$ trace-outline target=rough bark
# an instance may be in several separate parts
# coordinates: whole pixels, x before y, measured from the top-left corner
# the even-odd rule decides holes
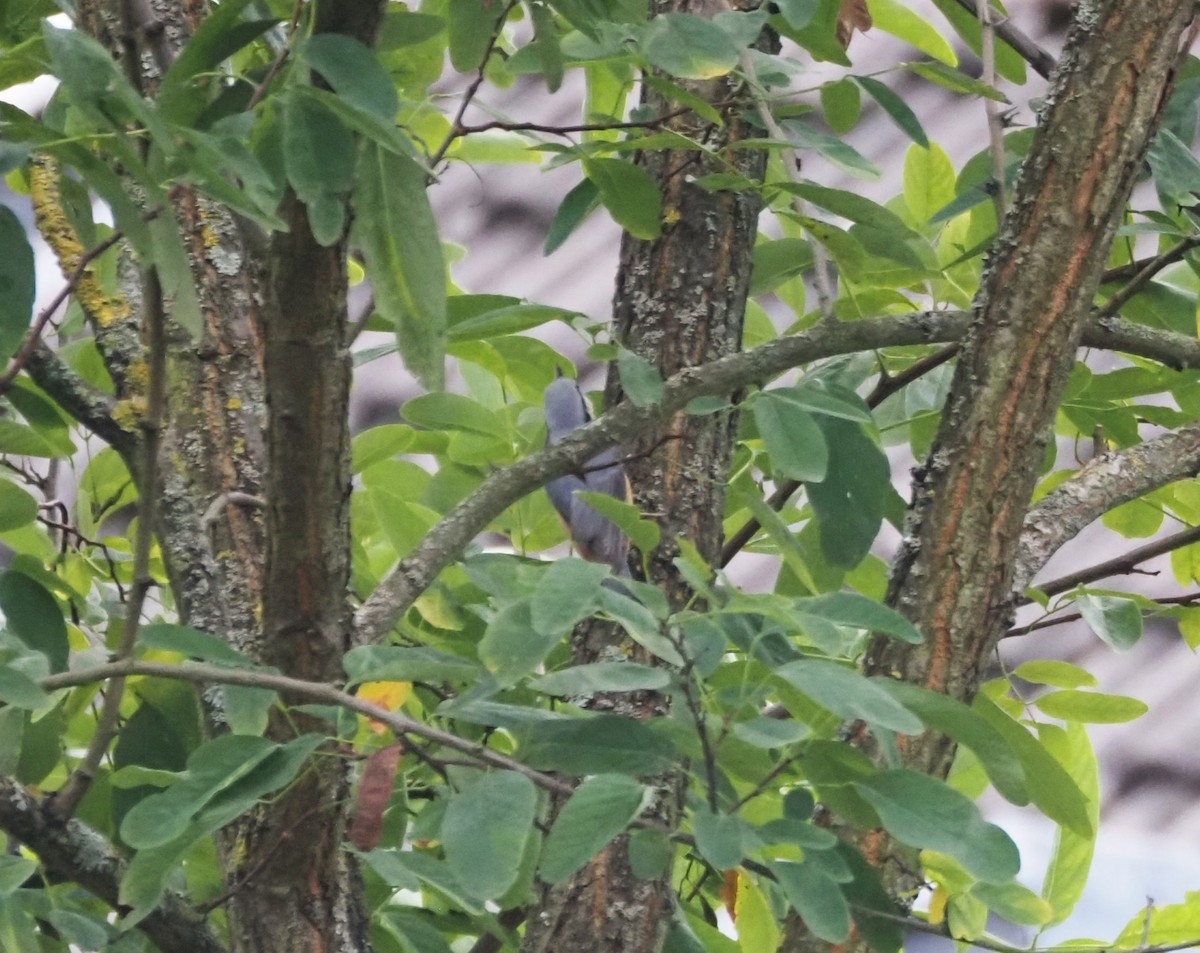
[[[917,482],[903,547],[893,570],[889,600],[921,628],[926,641],[915,649],[881,638],[872,643],[866,666],[869,673],[888,673],[960,699],[971,699],[978,685],[980,667],[1007,626],[1012,607],[1011,589],[1021,530],[1056,411],[1094,300],[1101,274],[1121,214],[1171,88],[1180,39],[1196,9],[1195,0],[1176,0],[1147,7],[1136,0],[1100,0],[1080,5],[1038,132],[1017,184],[1015,202],[987,268],[934,446]],[[941,777],[947,772],[953,748],[945,737],[927,735],[905,749],[908,765]]]
[[[923,631],[924,643],[910,647],[878,636],[869,647],[864,666],[868,674],[887,674],[968,702],[978,689],[981,669],[1009,624],[1014,604],[1013,587],[1023,525],[1059,402],[1090,315],[1103,268],[1123,209],[1170,92],[1181,38],[1197,10],[1196,0],[1167,0],[1149,7],[1138,0],[1095,0],[1079,4],[1035,140],[1018,179],[1013,205],[989,259],[934,445],[916,480],[902,547],[894,565],[887,599]],[[859,838],[861,848],[880,871],[894,897],[913,897],[920,879],[890,840],[876,831]],[[947,775],[955,750],[950,738],[929,732],[906,741],[900,750],[906,766],[939,777]],[[793,920],[784,945],[786,950],[808,950],[821,946]],[[870,738],[860,725],[856,737],[870,749]]]
[[[664,378],[739,352],[760,202],[750,193],[709,193],[690,182],[717,167],[696,151],[649,151],[638,160],[659,185],[665,215],[661,237],[648,241],[624,235],[614,301],[612,336],[624,347],[650,361]],[[691,593],[671,561],[679,554],[678,539],[688,540],[714,566],[721,550],[725,479],[737,429],[734,413],[693,418],[677,410],[660,429],[642,431],[637,442],[626,447],[632,460],[627,466],[637,505],[660,525],[663,540],[656,552],[643,554],[648,580],[664,589],[672,603],[681,606]],[[556,886],[543,885],[528,925],[523,949],[529,953],[574,950],[650,953],[661,946],[674,911],[669,874],[654,880],[637,879],[630,868],[626,840],[622,837],[599,853],[579,874]],[[721,130],[692,115],[677,118],[670,126],[721,151],[744,176],[760,181],[765,171],[765,155],[755,151],[734,152],[737,142],[755,132],[731,109]],[[581,625],[573,637],[573,658],[580,664],[601,660],[623,637],[613,626],[595,622]],[[591,707],[643,718],[666,714],[668,700],[656,692],[597,697]],[[661,792],[651,814],[669,826],[677,815],[683,780],[679,776],[649,779]],[[729,79],[693,85],[692,91],[716,103],[736,97],[737,89]],[[656,4],[657,11],[707,13],[710,4],[682,2]],[[662,114],[679,107],[648,90],[642,100]],[[616,404],[623,393],[614,367],[607,388],[608,404]]]
[[[314,239],[303,203],[289,190],[279,211],[289,230],[271,235],[263,335],[267,428],[266,457],[266,558],[262,590],[262,658],[296,678],[332,683],[342,676],[341,659],[349,644],[352,613],[348,598],[350,565],[349,504],[350,484],[348,410],[351,370],[347,341],[347,237],[325,248]],[[369,949],[367,912],[357,862],[343,847],[351,771],[338,757],[318,757],[281,796],[266,804],[240,825],[232,882],[241,884],[228,907],[237,949],[262,953],[352,953]],[[348,35],[370,45],[382,11],[380,0],[320,5],[313,30]],[[300,713],[273,718],[267,734],[282,741],[306,730],[331,732],[330,726]]]

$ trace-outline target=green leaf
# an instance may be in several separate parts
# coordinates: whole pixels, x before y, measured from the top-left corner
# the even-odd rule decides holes
[[[833,82],[822,84],[820,91],[821,105],[826,122],[835,133],[844,134],[852,129],[858,122],[861,112],[861,98],[858,86],[850,80],[844,78]]]
[[[981,55],[981,30],[978,17],[959,6],[956,0],[934,0],[935,4],[977,56]],[[995,60],[997,70],[1003,78],[1017,85],[1024,85],[1026,81],[1025,61],[1010,45],[997,37],[995,44]]]
[[[0,264],[0,363],[5,363],[16,351],[25,337],[31,323],[35,291],[34,255],[25,233],[25,228],[13,212],[5,206],[0,206]]]
[[[853,80],[867,92],[895,123],[897,127],[918,145],[928,147],[929,141],[917,116],[902,98],[884,84],[873,78],[864,76],[852,76]]]
[[[451,62],[455,69],[462,73],[473,73],[482,66],[494,33],[499,25],[497,7],[482,0],[450,0],[446,18],[449,30],[449,50]]]
[[[851,924],[849,905],[838,884],[825,875],[816,864],[775,861],[769,865],[788,902],[803,920],[806,927],[819,938],[831,943],[843,943],[849,936]]]
[[[1016,753],[1024,768],[1029,799],[1048,817],[1082,837],[1094,837],[1094,829],[1090,816],[1088,799],[1064,768],[1026,728],[1011,718],[984,695],[979,694],[972,705],[973,709],[1004,737],[1011,749]]]
[[[1092,687],[1098,684],[1096,677],[1085,669],[1070,663],[1058,660],[1030,660],[1020,664],[1012,673],[1016,677],[1030,682],[1062,688],[1071,688]]]
[[[910,644],[919,644],[922,640],[920,633],[908,619],[886,605],[856,593],[848,592],[833,592],[796,600],[795,607],[798,614],[816,616],[838,625],[863,629],[871,632],[886,634]]]
[[[38,501],[25,490],[8,480],[0,480],[0,532],[14,530],[32,523],[36,518],[38,510]]]
[[[556,92],[561,85],[563,77],[563,55],[553,14],[549,7],[540,2],[533,2],[530,7],[534,27],[536,47],[543,77],[550,92]]]
[[[515,881],[520,869],[514,860],[520,856],[533,825],[537,803],[537,792],[531,780],[515,772],[487,773],[451,797],[441,827],[441,838],[450,871],[466,891],[479,899],[488,900],[501,896]]]
[[[400,410],[404,418],[417,426],[432,430],[445,429],[466,431],[491,437],[503,432],[504,426],[499,417],[491,410],[472,398],[452,393],[431,393],[416,397],[406,402]]]
[[[905,64],[907,69],[938,85],[955,92],[971,95],[978,95],[991,100],[1004,103],[1009,102],[1005,95],[993,87],[943,63],[935,62],[913,62]]]
[[[369,48],[351,37],[336,33],[321,33],[311,37],[298,48],[299,57],[324,78],[339,96],[352,104],[389,122],[394,120],[399,109],[399,99],[391,79],[379,60]]]
[[[1084,836],[1062,825],[1057,827],[1054,848],[1042,887],[1042,895],[1054,910],[1051,922],[1058,923],[1067,918],[1083,894],[1093,860],[1100,810],[1099,769],[1094,750],[1085,727],[1078,723],[1068,723],[1065,729],[1044,732],[1042,741],[1049,748],[1052,744],[1056,758],[1087,800],[1091,832]]]
[[[652,795],[650,790],[632,778],[622,774],[601,774],[584,780],[561,809],[546,839],[539,867],[539,875],[546,883],[560,883],[582,867],[641,813]]]
[[[0,665],[0,700],[9,705],[34,711],[44,710],[50,707],[50,698],[35,681],[23,672],[6,665]]]
[[[299,95],[286,95],[283,100],[283,155],[286,174],[297,195],[307,204],[329,196],[341,196],[349,193],[355,182],[356,149],[350,130],[323,102],[311,97]]]
[[[0,608],[4,612],[6,630],[16,636],[29,648],[46,656],[49,662],[51,673],[60,673],[67,669],[69,654],[69,638],[62,611],[53,596],[40,584],[28,576],[16,571],[9,571],[0,576]]]
[[[1156,187],[1160,195],[1168,201],[1186,207],[1195,206],[1200,200],[1196,193],[1200,188],[1200,163],[1188,145],[1183,142],[1169,129],[1164,128],[1159,130],[1152,143],[1147,156]]]
[[[840,391],[827,389],[821,381],[807,377],[795,386],[774,389],[768,392],[774,396],[787,401],[807,412],[869,424],[873,424],[873,417],[865,402],[851,391]]]
[[[925,148],[915,145],[910,146],[906,154],[904,169],[904,200],[913,218],[920,225],[926,224],[934,213],[954,200],[956,185],[955,172],[950,158],[937,143],[931,143]]]
[[[137,640],[140,645],[150,648],[176,652],[194,659],[245,668],[254,667],[252,660],[220,638],[183,625],[164,623],[153,623],[139,626]]]
[[[633,640],[652,654],[673,666],[682,666],[685,662],[673,641],[662,634],[659,621],[645,605],[626,594],[609,587],[602,587],[600,595],[604,613],[619,623]],[[627,579],[625,583],[627,588],[638,588]]]
[[[753,250],[753,268],[751,276],[750,295],[755,296],[769,292],[788,279],[793,278],[812,267],[812,247],[805,238],[783,238],[775,240],[760,240]]]
[[[375,294],[375,303],[380,314],[395,326],[399,347],[406,366],[430,389],[439,390],[443,385],[446,338],[446,289],[445,266],[437,227],[426,193],[425,173],[413,159],[389,151],[374,143],[364,143],[358,169],[359,182],[353,196],[356,235],[362,248]]]
[[[613,661],[593,663],[569,667],[531,680],[530,687],[541,693],[560,696],[589,695],[602,692],[624,692],[663,689],[670,683],[670,676],[667,671],[638,663]]]
[[[896,0],[869,0],[868,6],[874,27],[905,41],[933,58],[950,67],[957,66],[958,60],[952,46],[935,27],[905,4]]]
[[[578,312],[543,305],[522,303],[488,310],[457,321],[451,319],[448,328],[449,339],[454,342],[482,340],[522,332],[555,320],[567,322],[576,316]],[[452,315],[456,299],[464,297],[491,297],[487,296],[456,296],[448,299],[448,309]]]
[[[746,822],[738,815],[715,813],[703,806],[698,806],[691,815],[697,850],[718,870],[728,870],[739,866],[747,851],[747,847],[754,843],[754,838]]]
[[[712,21],[688,13],[670,13],[656,16],[643,33],[641,42],[643,53],[652,65],[674,76],[685,79],[706,79],[725,75],[737,66],[739,54],[739,48],[729,34]]]
[[[873,180],[879,178],[881,174],[880,169],[851,146],[838,138],[819,131],[799,122],[788,122],[784,125],[795,147],[802,150],[812,150],[850,175],[860,178]]]
[[[543,575],[531,598],[531,616],[533,627],[539,634],[560,637],[571,630],[576,623],[592,614],[600,606],[599,591],[601,583],[609,574],[607,567],[577,559],[562,559],[554,561]]]
[[[205,89],[193,84],[199,74],[216,69],[220,64],[271,27],[277,21],[265,20],[242,22],[240,17],[251,0],[226,0],[207,14],[180,50],[177,57],[168,69],[159,88],[157,100],[159,109],[165,120],[185,125],[194,123],[206,106],[209,98]]]
[[[1143,633],[1143,622],[1141,612],[1136,603],[1131,600],[1110,596],[1095,596],[1084,594],[1075,601],[1084,620],[1101,639],[1117,651],[1127,651],[1137,644]]]
[[[503,608],[490,620],[478,646],[479,659],[503,686],[511,685],[540,666],[549,653],[569,632],[558,629],[547,634],[534,628],[529,601],[520,601]]]
[[[877,811],[885,827],[901,842],[914,847],[936,850],[953,858],[981,881],[1000,883],[1010,880],[1019,871],[1020,859],[1016,846],[1002,829],[983,820],[976,805],[964,795],[928,775],[907,769],[895,769],[882,772],[855,784],[855,788]]]
[[[8,897],[27,880],[37,872],[39,866],[34,860],[23,857],[8,855],[0,856],[0,897]]]
[[[896,680],[889,679],[881,683],[899,702],[919,717],[927,727],[945,733],[974,753],[998,792],[1011,803],[1022,806],[1030,802],[1025,780],[1025,771],[1021,762],[1003,736],[975,711],[961,702],[946,695]]]
[[[1145,714],[1150,709],[1144,702],[1130,697],[1069,689],[1049,692],[1037,699],[1035,705],[1047,715],[1069,721],[1103,724],[1121,723],[1134,720]]]
[[[776,5],[779,11],[790,27],[797,30],[807,27],[815,14],[819,5],[819,0],[777,0]]]
[[[476,681],[483,674],[479,663],[425,646],[407,647],[384,645],[369,645],[352,648],[343,658],[343,666],[351,685],[366,681],[411,681],[465,683]]]
[[[600,193],[596,183],[590,178],[585,178],[564,196],[550,224],[543,247],[543,254],[548,255],[555,251],[586,218],[601,204]]]
[[[632,236],[647,240],[657,238],[661,232],[661,196],[657,185],[645,170],[629,161],[612,158],[592,158],[584,160],[584,172],[596,187],[599,198],[616,222]]]
[[[783,719],[766,716],[759,716],[747,721],[733,724],[733,734],[741,740],[755,747],[770,749],[786,746],[802,740],[809,735],[809,729],[804,723],[790,719]]]
[[[615,524],[627,535],[636,547],[646,554],[657,548],[661,538],[661,530],[657,524],[642,517],[641,511],[635,505],[603,493],[591,491],[576,491],[575,498],[586,503]]]
[[[856,671],[834,662],[817,659],[799,659],[777,667],[775,673],[799,691],[844,719],[862,719],[874,725],[907,734],[918,734],[924,729],[921,721],[897,701],[873,679],[867,678]]]
[[[644,357],[622,348],[618,354],[617,363],[622,389],[636,407],[646,407],[657,403],[661,400],[664,384],[663,380],[656,367]]]
[[[125,815],[120,828],[122,838],[131,846],[140,850],[171,847],[173,852],[185,849],[191,841],[221,827],[252,807],[257,800],[291,781],[311,753],[324,739],[317,735],[305,735],[285,745],[278,745],[251,735],[224,735],[209,741],[194,751],[188,759],[186,771],[174,785],[139,802]]]
[[[675,750],[665,738],[640,721],[611,714],[601,714],[589,717],[539,722],[528,726],[522,738],[521,751],[523,761],[532,767],[579,776],[612,772],[645,775],[655,774],[670,767],[675,761]]]
[[[892,493],[890,464],[881,449],[856,423],[827,416],[816,417],[830,451],[827,477],[822,482],[805,484],[809,499],[817,518],[821,550],[836,567],[849,568],[856,566],[867,554],[881,526],[888,494]]]
[[[826,478],[828,462],[828,450],[823,433],[811,415],[792,402],[775,395],[775,391],[765,391],[756,396],[752,405],[755,422],[771,456],[772,468],[777,474],[799,480],[820,481]]]

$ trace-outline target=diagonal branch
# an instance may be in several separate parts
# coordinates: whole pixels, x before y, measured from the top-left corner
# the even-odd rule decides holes
[[[1183,531],[1167,536],[1113,558],[1036,586],[1045,596],[1049,597],[1070,591],[1077,586],[1118,575],[1127,575],[1133,572],[1138,565],[1149,560],[1200,541],[1200,527],[1193,527]]]
[[[1200,471],[1200,424],[1193,424],[1122,451],[1107,454],[1092,461],[1072,478],[1049,493],[1030,509],[1025,519],[1014,573],[1013,592],[1018,594],[1031,584],[1033,578],[1061,546],[1110,509],[1176,481],[1196,476]]]
[[[626,401],[555,445],[496,472],[430,530],[420,542],[379,585],[355,615],[357,644],[382,642],[396,622],[440,572],[505,508],[551,479],[573,471],[598,452],[664,427],[671,417],[698,396],[728,395],[752,383],[763,383],[796,366],[839,355],[888,347],[955,342],[964,335],[969,321],[968,313],[927,311],[854,322],[834,322],[681,372],[666,383],[661,402],[641,409]],[[1175,368],[1200,367],[1200,340],[1130,324],[1117,318],[1091,324],[1082,338],[1084,346],[1111,349],[1159,360]]]
[[[46,872],[53,879],[68,880],[78,884],[116,910],[120,909],[119,887],[125,864],[104,837],[96,830],[76,819],[64,822],[51,808],[39,802],[29,791],[9,777],[0,776],[0,828],[35,853]],[[139,929],[161,949],[179,953],[227,953],[226,948],[201,916],[169,891],[162,903],[139,924]]]
[[[994,25],[996,35],[1014,49],[1043,79],[1049,79],[1057,63],[1053,55],[1039,46],[1034,40],[1006,19]],[[959,5],[976,16],[980,16],[979,0],[955,0]]]

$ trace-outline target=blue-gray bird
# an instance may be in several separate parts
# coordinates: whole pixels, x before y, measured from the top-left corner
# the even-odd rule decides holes
[[[608,565],[616,575],[629,577],[628,561],[629,540],[617,525],[575,495],[578,490],[603,493],[628,502],[631,496],[629,482],[616,448],[609,448],[589,460],[580,474],[569,474],[550,481],[546,486],[547,494],[564,525],[575,549],[582,558]],[[591,419],[588,402],[574,380],[560,376],[546,388],[544,400],[548,444],[554,444]]]

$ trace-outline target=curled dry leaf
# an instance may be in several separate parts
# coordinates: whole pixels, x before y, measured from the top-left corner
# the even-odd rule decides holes
[[[867,0],[842,0],[836,22],[836,37],[843,47],[848,47],[854,30],[865,32],[871,28],[873,22],[867,7]]]
[[[382,832],[383,814],[390,800],[399,760],[404,750],[404,743],[397,742],[374,751],[369,755],[358,787],[355,811],[348,838],[359,850],[368,851],[378,845]]]

